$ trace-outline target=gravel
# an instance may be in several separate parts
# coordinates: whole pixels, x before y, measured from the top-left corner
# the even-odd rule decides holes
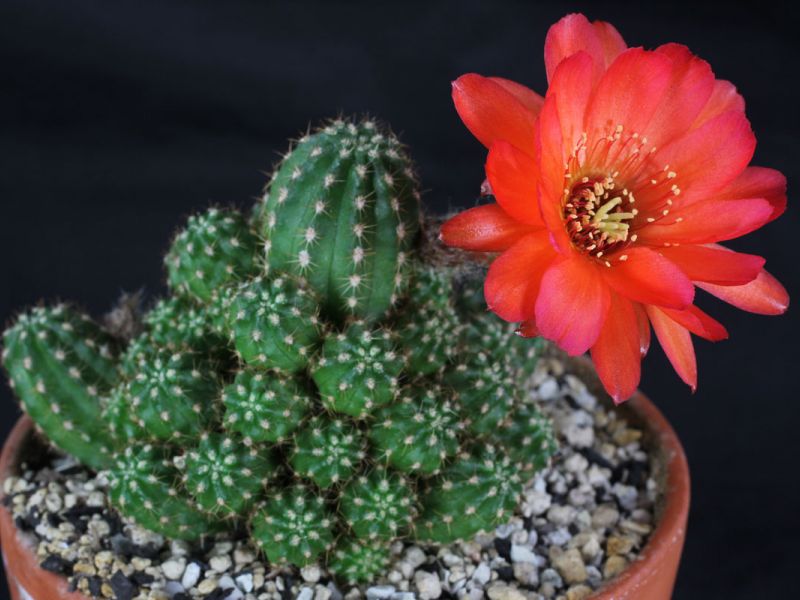
[[[350,600],[362,599],[395,600],[462,598],[469,600],[581,600],[625,569],[643,547],[652,529],[657,487],[651,476],[650,459],[641,446],[642,433],[596,399],[577,376],[567,373],[558,358],[543,359],[532,380],[533,393],[554,423],[562,446],[554,461],[527,485],[515,516],[494,531],[481,534],[472,540],[441,547],[394,543],[392,564],[373,586],[339,587],[322,567],[313,565],[300,570],[270,566],[246,540],[222,538],[203,546],[167,540],[119,517],[105,497],[108,483],[103,474],[93,475],[67,457],[55,457],[48,467],[26,471],[3,482],[4,502],[12,511],[17,527],[38,539],[37,553],[42,568],[68,577],[72,587],[91,597],[130,600]]]

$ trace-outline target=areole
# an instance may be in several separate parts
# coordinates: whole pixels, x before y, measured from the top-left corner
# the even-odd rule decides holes
[[[657,527],[637,560],[609,584],[591,596],[588,600],[667,600],[671,598],[685,537],[690,495],[690,483],[687,461],[677,436],[665,418],[652,402],[638,392],[621,410],[627,411],[630,418],[642,424],[654,448],[664,491]],[[0,542],[12,600],[88,600],[83,594],[69,591],[67,579],[41,569],[32,547],[32,541],[17,529],[8,510],[4,506],[0,511]],[[0,456],[0,480],[3,480],[17,468],[33,435],[33,425],[26,416],[19,420],[7,440]],[[587,361],[575,361],[575,367],[596,380]]]

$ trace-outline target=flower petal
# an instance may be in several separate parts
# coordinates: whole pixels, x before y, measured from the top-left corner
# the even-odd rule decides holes
[[[715,197],[721,199],[762,198],[772,204],[773,210],[769,220],[773,220],[780,216],[786,209],[787,204],[786,187],[786,178],[782,173],[774,169],[754,166],[749,166],[730,184]]]
[[[571,355],[579,355],[585,352],[596,342],[608,312],[610,300],[610,292],[598,272],[598,267],[584,257],[576,256],[562,256],[552,264],[543,276],[535,310],[535,320],[542,336],[553,341]]]
[[[508,79],[497,77],[488,77],[491,81],[501,86],[512,95],[535,116],[538,116],[544,102],[544,98],[540,95],[526,86]]]
[[[642,357],[646,356],[649,350],[651,339],[651,329],[649,319],[646,311],[643,305],[639,303],[634,303],[633,306],[637,316],[639,336],[640,352]]]
[[[527,338],[540,337],[540,333],[536,325],[534,320],[529,320],[520,324],[517,333],[521,336]]]
[[[542,218],[549,232],[553,244],[560,252],[569,254],[573,252],[569,236],[564,225],[562,199],[565,178],[561,129],[557,108],[558,98],[553,94],[548,94],[538,121],[536,132],[537,160],[539,164],[540,179],[538,201]]]
[[[611,287],[632,301],[672,308],[683,309],[692,303],[694,296],[694,286],[686,275],[674,264],[653,250],[643,247],[633,247],[624,251],[628,258],[624,261],[614,260],[611,267],[602,269],[602,275]]]
[[[697,286],[720,299],[742,310],[758,314],[771,315],[783,314],[789,306],[789,296],[786,290],[779,281],[765,270],[762,270],[756,279],[742,286],[722,286],[714,284],[698,282]]]
[[[605,32],[606,36],[602,41],[598,34],[603,27],[594,27],[583,14],[569,14],[549,28],[545,41],[544,55],[548,81],[552,80],[554,73],[560,62],[575,53],[581,51],[588,53],[593,58],[594,66],[593,81],[598,81],[605,67],[606,49],[607,44],[612,54],[614,42],[610,39],[609,32]]]
[[[708,198],[735,180],[750,162],[756,143],[755,137],[744,114],[737,111],[727,111],[656,151],[652,160],[659,170],[666,165],[676,176],[672,181],[680,190],[680,199],[683,205]],[[637,189],[642,188],[645,194],[639,193],[636,198],[647,202],[650,195],[647,184],[652,174],[646,172]],[[657,192],[661,197],[663,192]]]
[[[574,148],[584,130],[584,118],[586,110],[592,91],[591,76],[594,66],[591,56],[583,51],[579,51],[561,62],[556,69],[547,92],[548,96],[555,96],[558,118],[561,127],[563,144],[568,151]]]
[[[457,111],[463,122],[476,138],[488,148],[497,140],[505,140],[532,155],[534,154],[533,134],[536,115],[519,100],[518,96],[508,91],[507,87],[489,78],[474,74],[465,74],[452,83],[452,96]]]
[[[661,310],[674,321],[687,329],[692,333],[710,341],[720,341],[728,338],[729,336],[727,331],[723,325],[708,315],[696,306],[694,305],[682,311],[661,308]]]
[[[643,133],[654,144],[659,147],[686,133],[711,96],[715,83],[714,75],[708,63],[693,54],[686,46],[672,43],[657,48],[656,52],[672,59],[672,65],[669,85],[661,102]]]
[[[544,226],[538,204],[538,166],[533,157],[519,150],[506,141],[498,140],[492,144],[486,161],[486,174],[498,204],[513,218],[523,223],[540,227]]]
[[[594,21],[592,24],[597,34],[603,48],[604,60],[604,67],[607,68],[616,58],[616,57],[627,49],[627,45],[621,35],[615,27],[608,22],[600,21]]]
[[[546,232],[542,231],[525,235],[491,264],[484,286],[484,293],[488,308],[505,320],[511,322],[521,322],[533,318],[542,275],[549,267],[556,255],[548,239]]]
[[[701,112],[696,118],[692,128],[696,128],[702,125],[706,122],[728,111],[736,111],[744,113],[745,107],[745,103],[743,98],[737,91],[734,85],[728,81],[724,80],[716,80],[712,94]]]
[[[714,283],[721,285],[742,285],[755,279],[765,264],[765,259],[755,255],[739,253],[720,247],[689,245],[680,245],[660,249],[657,251],[678,266],[690,280]]]
[[[521,236],[531,232],[532,228],[512,218],[495,203],[472,208],[455,215],[443,224],[440,231],[440,238],[444,244],[472,251],[485,252],[500,252],[510,248]]]
[[[672,320],[667,314],[656,307],[646,306],[647,312],[657,337],[673,367],[680,377],[686,383],[695,391],[697,386],[697,370],[695,353],[689,330]]]
[[[601,78],[590,101],[585,118],[585,129],[591,139],[614,134],[620,124],[627,134],[637,133],[641,135],[647,128],[650,120],[663,100],[671,79],[672,69],[672,60],[665,55],[636,48],[632,48],[619,55]],[[601,145],[604,156],[590,156],[586,159],[596,168],[603,168],[604,160],[616,161],[616,153],[609,153],[606,145]]]
[[[704,244],[737,238],[758,229],[770,220],[773,210],[772,206],[764,199],[742,199],[740,200],[709,200],[698,202],[672,212],[669,216],[637,230],[639,241],[651,245],[674,244]]]
[[[597,340],[591,349],[591,356],[603,385],[615,403],[619,404],[632,396],[638,386],[641,375],[641,357],[637,315],[631,302],[612,291],[608,315]]]

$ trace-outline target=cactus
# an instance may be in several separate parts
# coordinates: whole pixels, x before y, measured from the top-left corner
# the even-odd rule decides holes
[[[205,306],[198,306],[183,298],[174,297],[160,300],[143,318],[152,344],[175,351],[188,349],[209,357],[221,356],[227,347],[226,340],[215,333],[210,313]]]
[[[233,332],[236,349],[247,364],[264,368],[273,368],[292,373],[304,369],[318,344],[321,334],[320,324],[317,318],[317,301],[298,282],[288,277],[279,277],[273,280],[257,278],[242,286],[230,302],[228,320]]]
[[[256,371],[245,369],[238,373],[233,383],[223,389],[222,399],[225,407],[224,423],[227,430],[236,432],[243,436],[245,443],[249,445],[255,442],[283,442],[299,425],[312,406],[310,394],[295,379],[273,372]]]
[[[333,321],[353,316],[371,320],[381,318],[400,297],[407,283],[406,265],[414,248],[419,228],[419,196],[411,163],[400,143],[392,134],[368,120],[356,123],[338,120],[310,135],[303,137],[285,158],[271,181],[261,209],[261,233],[265,239],[267,266],[272,271],[287,272],[304,277],[321,298],[324,314]]]
[[[508,455],[517,465],[522,475],[528,478],[547,465],[548,461],[556,452],[557,446],[551,422],[531,403],[519,402],[501,427],[492,436],[494,442],[505,451]]]
[[[143,527],[174,539],[192,540],[223,530],[223,523],[195,508],[193,501],[179,489],[180,476],[173,464],[167,447],[137,443],[128,446],[115,460],[109,471],[109,489],[110,499],[119,511]]]
[[[101,399],[117,381],[119,375],[114,355],[114,343],[110,336],[86,315],[69,306],[61,304],[52,308],[39,307],[19,316],[15,324],[4,333],[2,360],[12,386],[24,409],[44,432],[52,443],[92,467],[102,468],[110,464],[113,441],[101,421],[102,404]]]
[[[375,411],[375,421],[370,428],[370,440],[379,452],[378,459],[387,461],[392,467],[405,472],[429,475],[436,473],[447,459],[457,453],[459,446],[458,435],[464,428],[450,398],[452,393],[449,389],[419,382],[404,389],[398,401]]]
[[[257,274],[260,269],[257,259],[259,241],[244,217],[236,211],[212,208],[203,213],[188,218],[187,226],[177,234],[165,259],[168,275],[168,282],[172,290],[202,301],[210,300],[214,290],[222,286]]]
[[[392,540],[411,521],[414,511],[414,503],[415,495],[409,483],[400,474],[380,469],[376,469],[367,475],[363,475],[353,480],[342,490],[339,508],[346,523],[359,538]]]
[[[339,579],[351,585],[373,581],[377,575],[384,572],[390,561],[390,549],[386,542],[375,540],[363,540],[356,538],[342,538],[337,542],[329,560],[328,569]]]
[[[188,451],[185,456],[184,481],[186,487],[197,503],[198,508],[207,513],[233,516],[248,513],[266,487],[270,478],[276,470],[277,463],[268,450],[252,447],[248,447],[239,440],[220,434],[203,434],[197,447]]]
[[[409,294],[408,305],[396,327],[407,357],[409,371],[418,375],[428,375],[440,371],[452,356],[456,348],[453,334],[459,330],[460,322],[452,301],[453,293],[452,278],[447,271],[423,266],[417,268],[415,278]]]
[[[397,394],[398,378],[404,366],[403,356],[397,352],[392,334],[387,330],[371,330],[362,322],[351,324],[343,333],[326,338],[321,356],[312,369],[312,377],[319,389],[323,403],[328,409],[358,418],[366,417],[372,408],[391,402]]]
[[[444,376],[444,381],[456,391],[458,403],[462,412],[467,418],[467,425],[474,434],[481,435],[491,434],[507,417],[517,400],[514,380],[505,372],[503,358],[495,360],[481,351],[476,355],[466,354],[458,364]]]
[[[126,387],[127,383],[121,383],[111,390],[108,395],[102,399],[102,409],[101,420],[114,440],[114,447],[123,449],[129,441],[148,437],[146,430],[141,427],[134,417],[130,403],[130,396]]]
[[[177,437],[198,437],[214,416],[214,403],[219,391],[219,384],[214,373],[206,362],[186,351],[174,352],[167,350],[157,350],[140,358],[135,377],[127,384],[124,391],[137,423],[150,437],[165,440]]]
[[[297,473],[310,479],[321,488],[325,489],[347,480],[354,475],[366,455],[365,450],[366,443],[362,433],[355,427],[343,420],[331,419],[323,414],[311,419],[298,431],[290,461],[293,468]]]
[[[469,538],[480,532],[493,529],[511,514],[516,506],[522,489],[521,481],[516,465],[507,455],[490,445],[476,446],[463,453],[452,463],[445,468],[439,478],[430,484],[419,498],[423,510],[416,522],[416,536],[422,540],[437,543],[448,543]]]
[[[252,535],[272,563],[284,563],[288,562],[301,567],[311,563],[332,547],[334,538],[333,529],[334,521],[322,498],[309,489],[301,486],[293,486],[270,498],[254,516],[251,523]]]

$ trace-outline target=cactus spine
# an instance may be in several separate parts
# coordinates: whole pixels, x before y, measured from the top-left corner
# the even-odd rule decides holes
[[[357,123],[338,120],[310,135],[303,137],[286,157],[270,183],[261,212],[262,219],[261,232],[266,239],[267,266],[271,271],[287,272],[306,278],[320,297],[324,314],[334,320],[355,316],[371,320],[381,318],[401,296],[407,282],[407,266],[416,242],[419,225],[419,196],[411,162],[395,136],[368,120]]]

